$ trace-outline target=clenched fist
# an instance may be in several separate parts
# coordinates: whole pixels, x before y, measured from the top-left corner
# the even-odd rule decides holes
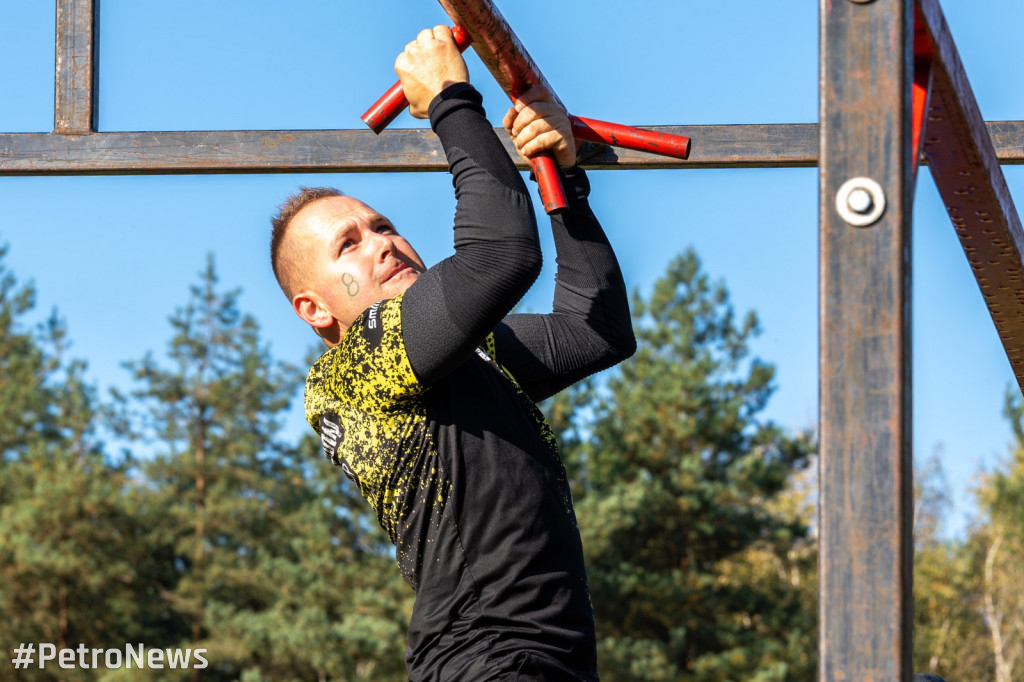
[[[409,102],[411,114],[417,118],[427,118],[429,105],[434,98],[450,84],[469,81],[468,71],[464,60],[456,45],[450,29],[444,25],[439,25],[431,29],[423,29],[415,40],[407,44],[403,52],[396,58],[395,69],[401,81],[405,95]]]
[[[520,156],[528,160],[540,152],[549,150],[553,153],[558,164],[562,166],[573,166],[576,161],[577,144],[573,136],[571,124],[565,111],[543,87],[535,85],[518,97],[515,106],[509,109],[503,120],[503,124]]]

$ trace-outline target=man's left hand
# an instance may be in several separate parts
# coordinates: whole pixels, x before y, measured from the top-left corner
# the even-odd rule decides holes
[[[576,145],[567,113],[553,98],[545,88],[535,85],[523,93],[505,115],[503,125],[511,137],[518,152],[527,161],[541,151],[551,150],[560,166],[573,166],[576,162]]]

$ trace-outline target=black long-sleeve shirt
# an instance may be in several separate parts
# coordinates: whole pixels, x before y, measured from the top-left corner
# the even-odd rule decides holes
[[[311,369],[306,386],[307,419],[322,436],[325,454],[355,480],[396,546],[399,568],[416,593],[407,653],[410,680],[494,680],[507,673],[558,675],[554,679],[596,680],[595,634],[581,546],[566,475],[549,428],[534,402],[630,355],[635,347],[625,289],[613,252],[587,202],[589,183],[578,167],[562,171],[570,209],[552,220],[558,263],[553,311],[544,315],[508,315],[541,270],[536,222],[526,186],[485,118],[478,93],[466,83],[448,87],[430,106],[431,123],[443,143],[456,189],[455,254],[429,269],[401,296],[374,304],[357,319],[338,346],[326,352]]]

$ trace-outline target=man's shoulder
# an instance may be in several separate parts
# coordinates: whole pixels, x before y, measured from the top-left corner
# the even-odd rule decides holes
[[[311,366],[310,375],[322,375],[347,364],[364,362],[366,357],[383,349],[402,350],[404,346],[401,330],[401,296],[378,301],[358,315],[343,336],[339,344],[326,350]]]
[[[356,407],[369,412],[380,412],[392,409],[397,402],[417,394],[423,390],[414,374],[406,351],[401,328],[401,296],[376,302],[360,315],[345,334],[340,344],[326,351],[311,367],[306,379],[305,396],[307,418],[315,430],[319,423],[319,415],[336,410],[342,404]]]

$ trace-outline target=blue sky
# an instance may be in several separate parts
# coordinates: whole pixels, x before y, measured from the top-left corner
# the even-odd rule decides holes
[[[267,262],[268,218],[282,198],[300,184],[331,184],[370,203],[394,220],[429,263],[451,253],[450,223],[454,202],[447,173],[0,178],[0,242],[10,246],[8,264],[21,279],[35,282],[41,312],[57,308],[69,323],[74,354],[89,361],[91,378],[102,387],[129,385],[120,362],[163,351],[170,332],[167,317],[186,300],[208,253],[214,253],[223,286],[243,288],[242,307],[257,318],[277,357],[299,364],[315,340],[293,314],[277,288]],[[420,28],[447,21],[439,4],[426,0],[347,2],[337,0],[180,0],[174,3],[102,0],[99,130],[308,129],[362,127],[359,116],[394,79],[393,58]],[[631,124],[803,123],[818,120],[818,2],[648,0],[642,3],[499,0],[497,4],[572,113]],[[674,255],[693,246],[711,277],[726,282],[737,310],[758,312],[763,330],[753,352],[778,366],[778,389],[765,415],[794,430],[815,426],[817,415],[817,169],[720,170],[593,171],[593,202],[618,251],[629,286],[646,292]],[[971,508],[966,493],[974,472],[995,465],[1012,438],[1001,413],[1004,391],[1017,385],[942,203],[926,170],[918,180],[914,234],[914,447],[917,457],[939,452],[957,499],[951,530],[961,529]],[[49,132],[53,125],[54,5],[48,0],[0,0],[0,132]],[[945,0],[942,5],[986,120],[1024,119],[1018,47],[1024,12],[1021,0]],[[508,101],[472,54],[468,57],[472,79],[483,92],[492,121],[498,123]],[[525,303],[527,309],[544,310],[551,298],[552,256]],[[1024,167],[1003,167],[1013,196],[1024,203]],[[425,126],[405,114],[395,127]],[[297,413],[289,428],[304,428]]]

